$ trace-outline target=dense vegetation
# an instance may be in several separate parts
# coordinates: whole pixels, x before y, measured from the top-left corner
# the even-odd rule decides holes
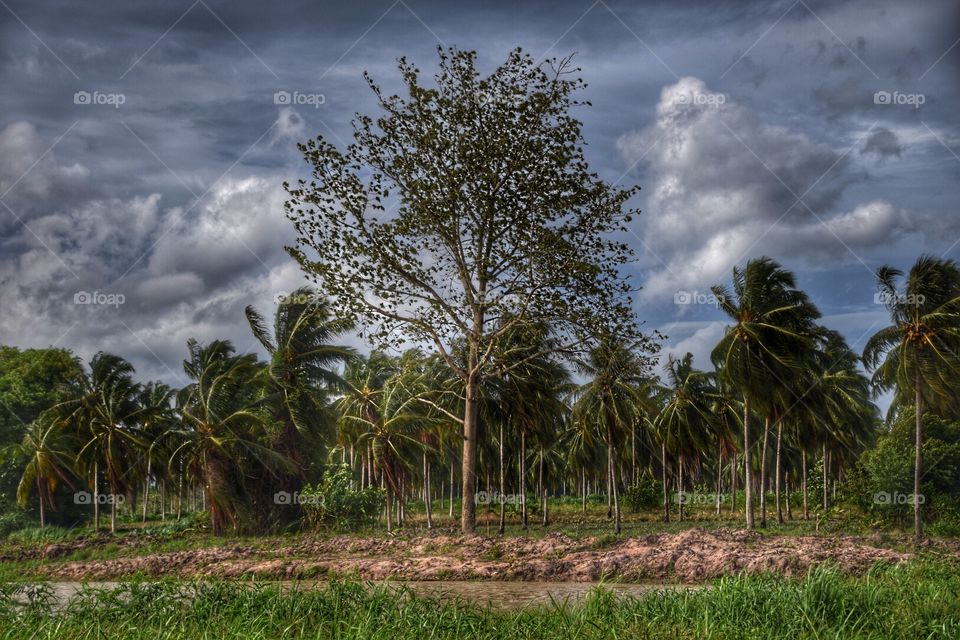
[[[59,605],[48,587],[5,584],[0,599],[0,624],[4,637],[95,637],[156,638],[176,637],[259,638],[533,638],[556,637],[609,638],[627,637],[674,638],[955,638],[960,632],[960,574],[955,567],[918,564],[903,568],[877,566],[864,578],[850,578],[822,568],[799,580],[760,576],[723,578],[707,589],[688,591],[662,591],[638,598],[618,599],[601,587],[581,603],[556,601],[550,606],[508,611],[479,608],[463,602],[417,596],[402,589],[336,581],[319,589],[251,583],[130,583],[107,589],[87,588],[58,613],[51,608]]]

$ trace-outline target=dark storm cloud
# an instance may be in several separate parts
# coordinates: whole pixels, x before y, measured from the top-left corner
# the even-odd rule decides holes
[[[305,174],[294,142],[320,134],[339,144],[349,139],[352,114],[376,109],[361,74],[366,69],[390,92],[399,88],[394,59],[404,54],[430,76],[438,43],[478,50],[481,65],[489,70],[517,45],[536,57],[576,54],[593,108],[581,110],[591,163],[607,180],[643,185],[634,244],[642,260],[635,275],[651,294],[708,284],[728,271],[743,248],[780,256],[829,312],[843,313],[848,334],[872,317],[870,269],[885,260],[904,265],[922,249],[945,251],[960,232],[955,206],[960,147],[955,105],[959,102],[960,8],[947,1],[915,5],[898,2],[643,2],[323,2],[262,3],[213,1],[77,3],[57,0],[41,3],[8,0],[9,11],[0,6],[0,202],[0,344],[63,344],[86,357],[103,348],[130,356],[143,374],[178,381],[185,339],[232,338],[240,349],[254,349],[241,312],[248,302],[267,310],[277,296],[303,283],[302,275],[282,250],[293,234],[282,214],[282,182]],[[647,298],[640,313],[654,326],[673,325],[671,345],[700,352],[719,333],[718,317],[707,310],[682,309]],[[725,96],[719,109],[678,112],[663,91],[678,85]],[[125,303],[114,307],[73,304],[77,291],[123,294]],[[277,91],[323,96],[312,104],[275,104]],[[122,105],[75,103],[76,92],[122,97]],[[892,94],[889,104],[874,99],[878,91]],[[804,200],[778,221],[798,195]],[[900,105],[894,95],[915,97]]]

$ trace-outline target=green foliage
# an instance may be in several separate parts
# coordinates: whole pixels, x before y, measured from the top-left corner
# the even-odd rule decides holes
[[[483,609],[460,599],[418,596],[405,587],[335,580],[320,588],[224,582],[130,582],[111,587],[86,587],[64,608],[48,585],[0,584],[0,626],[10,638],[80,637],[147,638],[215,637],[220,638],[388,638],[395,640],[435,638],[524,639],[565,638],[648,638],[654,640],[684,638],[763,640],[768,639],[860,638],[876,640],[951,639],[960,636],[960,570],[956,565],[916,563],[905,567],[876,566],[864,578],[845,577],[830,568],[818,568],[802,579],[761,576],[739,576],[720,579],[709,589],[656,590],[639,597],[620,597],[602,587],[591,591],[583,601],[556,601],[537,607]]]
[[[340,465],[326,470],[321,481],[315,485],[305,485],[299,493],[306,525],[313,529],[356,529],[372,525],[384,503],[384,490],[377,488],[368,488],[357,491],[351,487],[351,472],[348,465]]]
[[[637,513],[641,511],[653,509],[662,506],[663,496],[663,486],[661,482],[648,475],[643,475],[637,479],[637,482],[631,486],[626,487],[624,494],[624,498],[627,505],[633,513]]]

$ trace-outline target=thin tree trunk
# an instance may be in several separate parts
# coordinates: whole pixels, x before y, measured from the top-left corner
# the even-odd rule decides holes
[[[662,480],[663,498],[663,521],[669,523],[670,521],[670,512],[669,489],[667,478],[666,447],[664,442],[661,446]]]
[[[754,529],[754,520],[752,476],[752,452],[750,438],[750,421],[749,400],[745,396],[744,401],[744,455],[745,477],[745,500],[746,526],[748,530]]]
[[[504,427],[503,420],[500,421],[499,455],[499,515],[498,534],[503,536],[505,532],[506,510],[506,499],[504,447]]]
[[[621,534],[621,515],[617,485],[614,472],[616,467],[615,456],[615,450],[612,439],[612,430],[609,424],[607,429],[608,437],[608,458],[610,461],[610,491],[611,497],[614,507],[615,519],[614,530],[615,534]]]
[[[917,540],[923,539],[923,524],[921,516],[921,505],[920,494],[922,462],[923,410],[923,400],[920,386],[921,382],[919,371],[916,375],[915,388],[915,458],[913,499],[914,505],[914,516],[915,536]]]
[[[809,520],[808,482],[807,453],[804,449],[801,456],[802,467],[801,471],[802,475],[801,484],[802,484],[803,506],[803,520]]]
[[[526,501],[526,455],[526,442],[525,431],[521,431],[520,464],[519,463],[521,504],[521,515],[522,527],[525,532],[528,528],[528,517]]]
[[[454,517],[454,489],[455,485],[454,476],[454,467],[453,460],[451,460],[450,471],[450,495],[449,514],[448,514],[451,519]]]
[[[823,474],[822,472],[823,490],[822,492],[823,508],[825,512],[829,509],[828,482],[828,471],[829,461],[827,457],[827,449],[826,444],[823,444],[822,450],[823,462],[822,466]]]
[[[392,507],[393,497],[392,493],[389,488],[387,488],[386,495],[385,507],[386,523],[386,528],[388,533],[392,531]]]
[[[143,509],[142,520],[145,524],[147,518],[147,514],[149,493],[149,487],[152,461],[152,457],[148,455],[148,464],[146,474],[144,492]]]
[[[731,504],[730,513],[735,515],[737,502],[738,479],[737,458],[736,450],[734,450],[730,466],[731,470]]]
[[[715,513],[718,517],[721,513],[722,491],[722,482],[723,460],[723,447],[721,442],[718,448],[718,463],[717,478],[715,502]]]
[[[37,474],[36,478],[37,492],[38,490],[39,508],[40,522],[41,528],[45,528],[44,495],[42,489],[42,485],[40,477],[40,474]]]
[[[582,493],[582,512],[586,514],[587,504],[587,489],[586,470],[582,468],[581,472],[582,486],[581,485]]]
[[[539,469],[539,481],[541,501],[543,505],[542,510],[542,524],[545,528],[548,523],[548,519],[546,503],[546,489],[544,481],[544,456],[542,446],[540,450]]]
[[[770,422],[769,416],[765,418],[762,443],[760,481],[760,524],[761,528],[766,528],[767,524],[767,503],[766,498],[768,483],[768,442]]]
[[[423,453],[424,474],[424,487],[426,511],[427,525],[428,530],[433,529],[432,510],[432,498],[430,490],[430,465],[427,459],[426,452]]]
[[[684,487],[683,483],[684,479],[684,463],[682,455],[678,457],[678,493],[678,521],[682,522],[684,518],[684,511],[685,501],[687,500],[687,496],[684,491]]]
[[[785,476],[785,499],[786,507],[787,519],[792,521],[793,517],[791,501],[792,496],[791,491],[791,475],[788,471]]]
[[[777,516],[779,524],[783,524],[784,520],[781,503],[781,476],[782,420],[778,422],[775,465],[775,495]]]
[[[478,435],[478,398],[479,382],[477,372],[477,344],[470,345],[467,366],[468,374],[465,387],[465,405],[463,431],[464,435],[462,467],[462,488],[461,529],[464,534],[471,535],[476,531],[476,502],[475,504]]]

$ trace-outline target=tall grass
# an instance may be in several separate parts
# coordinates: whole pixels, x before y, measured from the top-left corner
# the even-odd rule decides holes
[[[556,602],[547,607],[507,611],[477,608],[464,602],[419,597],[406,590],[339,580],[322,589],[299,589],[289,585],[219,582],[131,582],[112,589],[85,589],[67,604],[57,603],[49,587],[6,584],[0,587],[0,637],[141,638],[383,638],[393,640],[435,638],[704,638],[960,638],[960,568],[946,563],[918,563],[903,567],[878,566],[861,578],[845,577],[832,569],[818,568],[802,580],[767,577],[734,577],[718,580],[711,589],[651,593],[638,599],[620,598],[598,588],[580,604]]]

